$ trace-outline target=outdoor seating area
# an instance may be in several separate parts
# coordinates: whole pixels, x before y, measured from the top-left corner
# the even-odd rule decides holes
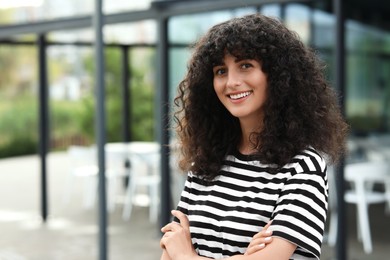
[[[388,195],[390,192],[390,166],[389,162],[380,162],[369,161],[365,162],[347,164],[345,168],[345,179],[349,185],[349,187],[345,193],[345,202],[349,204],[356,205],[356,214],[351,215],[356,217],[356,226],[357,238],[362,244],[365,254],[371,254],[373,250],[370,227],[371,221],[370,206],[377,204],[384,205],[384,210],[383,214],[390,218],[390,213],[388,210],[388,206],[390,202],[390,198]],[[330,223],[328,243],[333,246],[336,244],[337,216],[336,201],[334,197],[335,178],[331,175],[335,173],[331,170],[329,173],[331,190],[330,191],[330,210],[331,212],[329,221]],[[377,184],[379,187],[375,190]]]
[[[40,216],[40,209],[39,160],[38,156],[25,156],[0,160],[0,182],[2,193],[0,215],[0,228],[2,232],[0,239],[0,259],[19,260],[51,260],[55,259],[78,260],[98,259],[97,239],[99,230],[98,226],[97,203],[86,209],[83,202],[84,192],[84,182],[75,180],[72,186],[72,194],[66,203],[63,196],[66,191],[66,184],[69,176],[70,162],[67,152],[55,152],[48,155],[49,206],[49,215],[47,223],[42,223]],[[117,196],[114,209],[108,213],[108,245],[109,259],[121,260],[130,259],[148,260],[160,258],[159,240],[160,238],[159,221],[150,221],[150,213],[147,205],[133,204],[130,219],[123,218],[125,204],[123,199],[126,191],[123,185],[118,185]],[[358,240],[356,205],[347,205],[348,217],[348,259],[370,259],[383,260],[388,259],[390,238],[390,225],[383,225],[390,222],[390,215],[385,213],[386,205],[383,203],[370,206],[369,212],[372,244],[372,252],[368,254],[364,250],[363,244]],[[327,233],[323,247],[322,259],[334,259],[335,247],[329,245]],[[19,193],[14,192],[19,189]]]
[[[350,163],[363,161],[388,162],[390,161],[390,134],[374,134],[367,137],[356,137],[350,138],[348,144],[349,156],[347,160]]]
[[[152,142],[132,142],[128,143],[108,143],[105,148],[106,158],[106,171],[107,203],[109,212],[114,212],[117,202],[121,197],[124,205],[122,214],[125,221],[130,219],[133,204],[140,204],[146,206],[150,206],[149,219],[153,222],[157,222],[159,203],[159,196],[160,176],[158,171],[160,156],[160,151],[159,144]],[[70,165],[67,187],[64,193],[64,201],[69,203],[74,183],[78,180],[83,182],[83,208],[90,209],[96,206],[97,198],[98,171],[97,152],[96,146],[76,146],[72,145],[67,149],[67,153]],[[125,191],[121,190],[122,187]]]
[[[74,180],[72,187],[72,193],[68,201],[64,201],[64,195],[67,191],[67,183],[70,171],[70,162],[67,152],[50,153],[48,157],[49,207],[49,215],[46,223],[42,222],[40,214],[40,193],[39,160],[38,156],[25,156],[0,160],[0,183],[2,192],[0,212],[0,227],[2,235],[0,237],[0,260],[52,260],[56,259],[81,260],[98,259],[98,204],[94,203],[89,209],[84,207],[83,199],[85,192],[84,180]],[[143,260],[158,259],[160,253],[159,242],[160,234],[158,221],[154,222],[149,222],[149,209],[147,205],[134,204],[131,213],[131,218],[123,220],[124,200],[117,199],[113,210],[108,212],[109,259],[138,259]],[[123,197],[126,191],[123,185],[118,185],[117,198]]]
[[[390,212],[389,208],[390,202],[390,135],[374,135],[368,137],[350,138],[348,142],[348,154],[344,171],[344,175],[347,189],[344,195],[344,199],[348,206],[352,206],[353,211],[348,220],[349,222],[353,218],[356,223],[355,227],[351,227],[356,233],[356,237],[363,248],[364,252],[368,255],[373,252],[371,227],[374,223],[372,209],[376,205],[384,208],[381,214],[390,219]],[[329,207],[330,211],[328,240],[328,244],[332,246],[336,246],[337,218],[337,208],[335,174],[333,167],[330,167],[328,171],[330,192],[329,190]]]

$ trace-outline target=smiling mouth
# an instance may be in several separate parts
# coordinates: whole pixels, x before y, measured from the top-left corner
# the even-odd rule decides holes
[[[230,99],[235,100],[237,100],[248,96],[253,92],[251,91],[246,91],[248,92],[243,92],[238,94],[234,94],[228,95]]]

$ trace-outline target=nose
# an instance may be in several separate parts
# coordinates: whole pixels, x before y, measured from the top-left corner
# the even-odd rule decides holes
[[[234,88],[241,85],[242,81],[240,77],[239,73],[233,70],[229,70],[227,80],[227,87],[230,88]]]

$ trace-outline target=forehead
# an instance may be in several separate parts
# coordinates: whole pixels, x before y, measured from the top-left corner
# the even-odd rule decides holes
[[[261,63],[259,60],[254,57],[244,57],[246,56],[237,57],[229,53],[226,53],[221,59],[219,62],[219,63],[214,64],[213,67],[226,65],[226,63],[238,63],[245,60],[245,61],[248,60],[248,61],[251,60]]]
[[[225,56],[223,56],[221,60],[221,64],[229,63],[232,62],[237,63],[243,60],[246,60],[243,58],[239,58],[234,56],[230,54],[225,54]]]

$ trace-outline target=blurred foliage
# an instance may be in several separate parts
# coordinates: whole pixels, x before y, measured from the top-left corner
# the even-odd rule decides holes
[[[14,135],[12,139],[10,139],[1,145],[0,152],[0,158],[4,158],[8,157],[17,156],[36,153],[38,152],[38,147],[37,138],[31,138],[30,136],[22,135],[23,136]]]
[[[0,111],[0,130],[1,134],[0,141],[0,158],[5,157],[12,156],[35,153],[37,152],[37,148],[38,132],[33,130],[38,129],[36,103],[30,97],[22,96],[15,102],[3,102]]]
[[[130,105],[131,117],[130,128],[132,140],[141,141],[149,141],[154,140],[154,89],[153,82],[148,82],[147,77],[147,73],[150,69],[154,53],[152,50],[133,50],[132,56],[137,56],[133,54],[141,53],[143,57],[137,57],[136,61],[143,61],[141,62],[133,62],[136,64],[130,64],[130,73],[131,77],[130,88]],[[122,105],[121,54],[120,50],[112,48],[107,48],[105,54],[106,60],[106,72],[105,76],[106,82],[106,100],[106,126],[107,142],[116,142],[122,140]],[[85,133],[90,139],[94,140],[94,125],[90,123],[94,121],[95,112],[95,106],[93,96],[89,96],[83,99],[83,110],[80,122]],[[85,60],[85,66],[88,71],[94,71],[94,61],[92,56]]]
[[[347,118],[347,120],[352,130],[352,134],[353,134],[357,136],[367,136],[368,134],[376,132],[376,133],[385,132],[387,132],[385,124],[384,126],[385,121],[383,117],[379,116],[369,115],[355,115]]]
[[[21,87],[17,80],[10,78],[2,78],[0,89],[1,93],[8,93],[0,96],[0,130],[2,134],[0,138],[0,158],[19,155],[32,154],[36,153],[38,149],[38,99],[35,92],[30,89],[30,93],[10,89]],[[88,85],[84,90],[81,99],[75,100],[50,100],[49,108],[50,116],[50,131],[51,149],[65,149],[67,145],[75,142],[79,144],[94,144],[96,100],[93,80],[95,60],[91,51],[89,54],[82,58],[84,72],[92,83],[86,84],[84,78],[82,84]],[[131,98],[130,102],[131,110],[130,125],[132,140],[141,141],[147,141],[154,140],[154,83],[151,76],[152,63],[155,53],[153,49],[139,49],[131,51],[131,55],[136,58],[130,66],[131,85]],[[105,78],[106,129],[106,142],[116,142],[122,140],[122,89],[121,66],[122,52],[116,48],[106,48],[105,54],[106,70]],[[61,60],[49,60],[50,67],[49,78],[60,78],[62,74],[70,73],[71,67],[66,64],[61,68]],[[1,61],[0,68],[5,68],[5,63],[12,55],[7,55],[0,50],[0,56],[9,57]],[[35,51],[24,53],[26,57],[34,60]],[[8,70],[17,70],[17,63],[12,63]],[[13,87],[3,87],[8,84]]]
[[[7,24],[12,22],[12,19],[14,15],[14,11],[15,10],[7,8],[9,9],[0,9],[0,23],[3,24]]]
[[[0,45],[0,70],[2,74],[0,78],[0,90],[5,92],[9,95],[13,97],[18,97],[21,95],[25,95],[31,91],[35,84],[31,83],[37,81],[36,54],[36,48],[29,46],[20,46],[16,47],[11,45]]]

